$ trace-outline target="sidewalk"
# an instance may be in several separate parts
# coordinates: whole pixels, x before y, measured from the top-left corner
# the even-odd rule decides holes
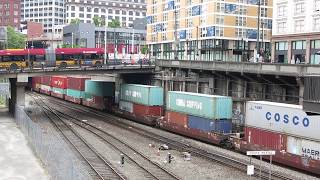
[[[26,139],[15,123],[12,117],[8,113],[6,108],[0,108],[0,180],[31,180],[29,179],[45,180],[49,179],[49,177],[45,170],[41,165],[40,160],[35,156],[30,148],[27,143]]]

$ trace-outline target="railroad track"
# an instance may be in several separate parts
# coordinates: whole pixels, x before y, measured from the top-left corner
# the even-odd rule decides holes
[[[108,123],[112,124],[127,130],[138,134],[144,137],[169,145],[173,149],[180,151],[183,151],[191,153],[195,156],[201,157],[205,159],[223,164],[230,167],[230,166],[241,171],[246,172],[248,163],[241,160],[229,157],[218,152],[209,152],[198,147],[193,147],[186,143],[176,140],[165,137],[146,130],[142,128],[137,127],[133,128],[129,128],[125,121],[118,121],[119,117],[116,117],[112,115],[108,114],[86,107],[79,107],[73,106],[71,107],[69,102],[62,101],[51,97],[50,100],[52,99],[54,102],[59,104],[69,109],[88,115],[94,115],[104,119],[108,118]],[[291,178],[286,175],[276,172],[272,172],[271,178],[269,178],[269,171],[264,169],[261,172],[261,179],[286,180],[292,180],[295,178]],[[261,170],[255,167],[255,172],[259,172]],[[260,177],[260,174],[255,174],[256,177]]]
[[[123,180],[128,179],[120,173],[113,167],[111,163],[106,160],[87,142],[75,131],[71,127],[51,108],[46,104],[44,102],[41,98],[31,95],[39,106],[43,108],[45,114],[48,118],[61,133],[63,136],[75,149],[88,164],[93,171],[88,172],[94,179],[109,180],[118,179]]]

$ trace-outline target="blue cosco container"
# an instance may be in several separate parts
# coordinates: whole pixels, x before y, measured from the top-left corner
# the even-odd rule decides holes
[[[71,89],[67,89],[67,95],[75,98],[83,98],[84,96],[84,91],[75,90]]]
[[[167,95],[167,109],[172,111],[176,111],[196,116],[212,119],[232,119],[232,98],[225,96],[211,95],[195,93],[175,91],[169,91]]]
[[[228,133],[232,131],[232,121],[230,120],[213,120],[205,118],[189,115],[188,118],[188,126],[189,128],[198,129],[207,132],[215,132],[224,133]]]
[[[115,88],[114,82],[101,81],[95,80],[86,80],[85,83],[85,92],[92,95],[99,96],[114,96]]]
[[[122,86],[121,84],[120,99],[122,100],[135,103],[144,105],[149,106],[162,106],[163,104],[163,88],[161,87],[145,85],[133,84],[123,84]]]

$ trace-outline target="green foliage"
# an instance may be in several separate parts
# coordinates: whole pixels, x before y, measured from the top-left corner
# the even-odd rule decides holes
[[[72,45],[70,44],[62,44],[62,46],[60,47],[65,48],[72,48]],[[80,46],[75,44],[74,43],[73,48],[80,48]]]
[[[80,24],[80,19],[78,18],[74,18],[76,19],[72,19],[70,22],[70,24]]]
[[[9,26],[7,28],[7,37],[8,47],[6,48],[11,49],[24,49],[25,47],[26,36],[20,33],[15,31],[13,27]]]
[[[92,20],[93,20],[93,24],[94,23],[96,27],[100,27],[105,26],[105,19],[102,18],[97,16],[94,16]]]
[[[117,28],[122,27],[120,25],[120,21],[116,19],[112,19],[111,22],[108,23],[108,27],[113,28]]]
[[[141,48],[141,53],[143,54],[147,54],[149,51],[148,47],[149,46],[145,45]]]

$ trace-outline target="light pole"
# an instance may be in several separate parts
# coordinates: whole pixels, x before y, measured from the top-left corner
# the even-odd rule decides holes
[[[261,0],[258,0],[258,21],[257,26],[258,24],[257,37],[257,62],[259,61],[260,51],[260,21],[261,11],[260,13],[261,9]]]
[[[72,40],[71,45],[72,48],[74,48],[74,33],[72,31],[71,36]]]
[[[104,64],[107,64],[107,23],[105,23],[105,28],[104,43]],[[107,22],[107,20],[104,21]]]

